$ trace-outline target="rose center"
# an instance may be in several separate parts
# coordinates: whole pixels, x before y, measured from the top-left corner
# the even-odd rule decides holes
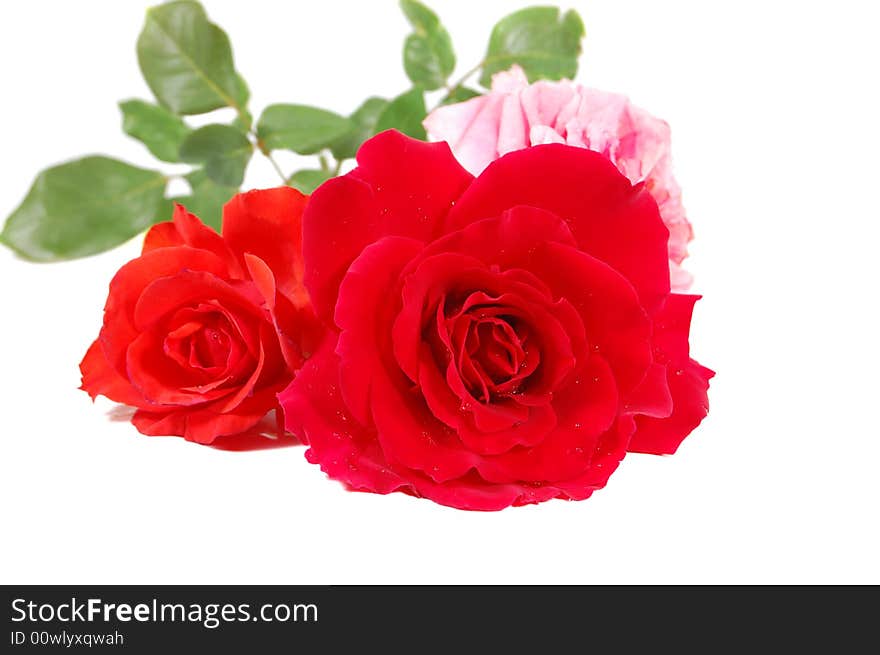
[[[530,331],[526,323],[514,316],[502,314],[488,315],[477,313],[463,318],[466,326],[458,352],[458,366],[463,380],[469,392],[480,401],[485,402],[519,392],[534,368],[534,354],[531,346]]]
[[[231,345],[230,328],[227,318],[218,312],[188,316],[169,332],[165,340],[164,348],[166,353],[181,365],[188,368],[200,370],[215,370],[225,368],[228,362]]]

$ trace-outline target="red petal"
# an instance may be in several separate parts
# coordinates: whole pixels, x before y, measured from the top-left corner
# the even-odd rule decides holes
[[[450,232],[488,216],[497,216],[510,207],[522,205],[549,210],[566,220],[580,248],[618,271],[634,285],[644,306],[650,313],[658,308],[669,291],[669,271],[667,247],[668,231],[660,218],[656,203],[641,186],[633,187],[608,159],[596,152],[560,144],[548,144],[515,151],[496,160],[473,182],[449,214],[445,231]]]
[[[218,410],[223,413],[230,412],[241,404],[246,398],[254,393],[254,389],[263,372],[266,362],[266,354],[264,344],[266,337],[265,332],[268,331],[268,327],[263,327],[262,332],[264,332],[263,337],[260,341],[258,358],[254,365],[250,376],[235,393],[231,398],[223,400]]]
[[[330,334],[316,352],[304,365],[290,385],[279,394],[279,401],[284,410],[286,428],[311,446],[305,455],[310,462],[319,464],[325,473],[358,489],[364,489],[379,493],[389,493],[407,483],[392,471],[385,459],[374,433],[357,422],[342,401],[339,392],[339,360],[334,351],[335,339]]]
[[[132,386],[128,380],[124,378],[108,363],[99,340],[95,340],[89,348],[80,365],[82,377],[81,389],[87,392],[93,400],[100,394],[116,402],[134,406],[142,406],[147,404],[143,398]]]
[[[461,509],[481,511],[497,511],[509,506],[541,502],[554,497],[582,499],[604,484],[622,456],[629,433],[611,430],[601,438],[591,461],[596,465],[577,477],[554,484],[530,483],[491,483],[472,471],[462,476],[439,483],[429,476],[387,460],[372,429],[364,427],[348,412],[338,392],[338,358],[333,351],[335,345],[330,337],[304,366],[290,386],[278,396],[285,413],[287,429],[308,442],[310,447],[306,454],[308,460],[321,466],[325,473],[355,489],[384,494],[399,491],[430,499],[441,504]]]
[[[256,190],[236,195],[224,206],[222,235],[244,268],[244,255],[248,253],[262,259],[274,275],[278,290],[299,306],[307,304],[308,297],[303,286],[302,229],[302,217],[308,198],[293,188],[281,187],[273,189]]]
[[[206,381],[196,372],[182,367],[170,358],[164,355],[162,341],[164,334],[158,334],[154,331],[149,331],[139,335],[129,347],[127,353],[127,371],[132,384],[149,402],[162,405],[197,405],[226,396],[231,393],[229,389],[207,388],[198,388]]]
[[[471,466],[474,457],[462,449],[455,435],[430,413],[418,393],[411,393],[412,384],[400,370],[393,356],[390,329],[398,304],[388,300],[389,294],[399,287],[398,278],[400,269],[423,247],[418,241],[397,237],[386,237],[365,249],[351,267],[341,285],[335,320],[342,330],[336,349],[340,357],[340,379],[343,396],[353,415],[366,424],[372,415],[381,445],[387,457],[408,467],[423,470],[436,479],[447,479],[461,475]]]
[[[342,331],[336,349],[341,358],[340,373],[342,392],[353,415],[364,423],[368,422],[369,397],[373,393],[371,385],[376,372],[388,365],[395,369],[397,364],[383,362],[383,356],[391,353],[390,330],[396,306],[389,297],[399,285],[398,279],[400,270],[422,249],[422,243],[401,237],[387,237],[369,246],[351,266],[339,289],[339,299],[334,319]]]
[[[456,252],[468,255],[486,263],[497,266],[502,270],[514,268],[530,269],[529,265],[536,243],[555,242],[572,246],[576,245],[573,235],[565,221],[556,214],[543,209],[524,206],[516,206],[506,210],[484,214],[483,219],[463,224],[460,229],[434,241],[427,246],[419,261],[438,253]]]
[[[520,481],[554,482],[571,478],[582,474],[590,468],[602,436],[613,424],[617,412],[618,398],[610,369],[601,357],[592,357],[584,372],[585,380],[566,389],[563,397],[554,402],[558,418],[557,427],[541,442],[530,448],[517,448],[497,456],[484,458],[477,466],[482,477],[497,483]]]
[[[206,250],[213,252],[227,263],[231,277],[240,279],[244,277],[243,268],[233,255],[232,251],[223,237],[211,228],[203,224],[201,220],[186,210],[181,204],[176,204],[173,219],[175,225],[185,244],[191,247]]]
[[[188,408],[173,410],[169,412],[138,410],[132,419],[132,424],[143,434],[150,436],[181,436],[190,441],[203,444],[211,444],[218,436],[234,435],[247,431],[258,423],[276,404],[276,389],[266,389],[239,405],[233,413],[219,413],[211,408],[192,409]]]
[[[358,167],[345,176],[328,181],[313,194],[303,218],[303,247],[306,260],[306,285],[319,316],[328,322],[332,317],[339,284],[350,264],[367,245],[386,236],[401,236],[424,240],[433,238],[449,209],[473,178],[458,164],[445,143],[428,144],[406,137],[395,131],[386,131],[365,142],[358,153]]]
[[[379,211],[379,236],[398,235],[423,239],[436,237],[439,224],[445,217],[451,207],[474,178],[459,164],[446,143],[426,143],[406,136],[394,130],[388,130],[366,141],[357,152],[358,167],[351,171],[350,176],[368,184],[374,193],[374,199]]]
[[[601,352],[613,369],[616,382],[622,394],[628,394],[643,378],[652,360],[650,339],[651,325],[631,285],[619,274],[604,263],[581,251],[557,243],[544,243],[536,247],[532,262],[537,274],[553,291],[554,295],[567,299],[580,314],[586,330],[586,337],[595,351]]]
[[[708,412],[708,393],[709,381],[715,374],[689,357],[688,337],[693,307],[700,296],[672,294],[655,320],[655,358],[666,365],[668,383],[673,405],[672,413],[668,418],[636,417],[636,431],[629,446],[629,451],[656,454],[673,454],[688,434],[699,425]]]
[[[501,485],[489,484],[473,474],[441,483],[434,482],[430,477],[387,461],[374,431],[363,426],[348,412],[338,392],[338,358],[334,352],[333,338],[329,338],[303,367],[289,387],[278,396],[285,411],[286,428],[310,444],[306,456],[309,461],[320,465],[324,472],[354,489],[383,494],[399,491],[429,498],[444,505],[471,510],[499,510],[519,502],[536,502],[538,490],[516,484]],[[546,499],[560,492],[554,489],[541,495],[541,499]]]
[[[667,380],[667,366],[655,363],[650,366],[644,380],[624,399],[624,412],[641,414],[658,418],[664,418],[669,417],[673,410],[673,401]]]
[[[198,301],[215,301],[219,311],[225,310],[231,321],[238,325],[242,324],[237,319],[243,316],[256,317],[268,321],[268,314],[261,309],[261,299],[253,286],[249,285],[236,287],[210,273],[199,271],[183,271],[176,275],[159,278],[150,283],[141,293],[134,310],[134,325],[141,330],[148,329],[158,320],[172,311]],[[255,340],[245,339],[249,343],[255,343]]]
[[[265,302],[266,307],[270,312],[284,360],[290,370],[295,371],[302,365],[304,354],[314,349],[320,341],[320,333],[322,329],[315,317],[311,305],[295,306],[287,296],[277,295],[274,274],[262,259],[246,253],[244,258],[250,276]]]
[[[461,399],[452,392],[446,378],[437,368],[435,363],[428,352],[423,352],[423,364],[419,368],[419,382],[421,394],[434,416],[455,430],[459,438],[468,449],[482,455],[503,453],[517,445],[531,446],[540,442],[556,425],[556,415],[547,404],[529,408],[526,418],[517,425],[491,432],[487,432],[476,427],[475,416],[472,411],[461,411]]]
[[[161,248],[185,245],[183,240],[177,229],[173,221],[167,221],[155,225],[150,228],[145,236],[142,250],[142,254]]]
[[[263,298],[266,307],[270,312],[274,311],[276,302],[276,287],[274,274],[265,262],[260,258],[247,253],[243,257],[251,279],[254,283]]]
[[[174,275],[183,270],[203,271],[222,276],[227,272],[226,264],[213,253],[183,246],[163,248],[151,251],[125,264],[116,274],[110,284],[109,295],[105,306],[104,321],[100,337],[108,363],[121,374],[125,373],[126,349],[141,331],[134,326],[134,309],[144,289],[158,278]]]
[[[590,496],[594,490],[603,488],[620,463],[626,453],[626,446],[635,427],[632,416],[623,416],[618,418],[616,424],[603,435],[598,444],[589,468],[582,474],[568,480],[554,483],[555,487],[560,490],[560,496],[575,500],[582,500]]]

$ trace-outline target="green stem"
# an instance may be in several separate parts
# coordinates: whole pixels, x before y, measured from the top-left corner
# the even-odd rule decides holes
[[[279,165],[275,159],[272,155],[270,151],[262,151],[267,158],[281,179],[284,185],[288,185],[288,180]]]
[[[486,60],[482,60],[463,74],[454,84],[446,86],[447,92],[447,97],[456,91],[472,76],[482,68]],[[442,98],[436,105],[429,110],[429,112],[439,107],[442,102]]]
[[[262,140],[257,136],[256,131],[252,129],[249,133],[255,141],[257,149],[268,159],[285,186],[289,186],[288,182],[288,178],[284,173],[270,151]]]

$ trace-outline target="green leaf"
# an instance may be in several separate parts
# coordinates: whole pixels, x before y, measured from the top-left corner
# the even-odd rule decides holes
[[[239,96],[241,103],[236,118],[232,121],[232,125],[238,128],[245,133],[249,133],[253,124],[253,116],[245,107],[250,98],[250,90],[242,76],[237,73],[237,80],[239,91]]]
[[[236,76],[237,92],[236,99],[240,101],[240,106],[242,107],[246,106],[250,98],[250,90],[246,82],[240,73],[236,72]]]
[[[370,97],[349,117],[353,127],[349,132],[329,146],[336,160],[342,160],[354,157],[361,144],[376,133],[376,126],[379,116],[389,103],[386,99],[375,97]]]
[[[464,86],[458,86],[445,96],[439,105],[445,105],[459,103],[482,95],[480,92]]]
[[[294,173],[288,181],[289,184],[304,194],[309,195],[314,192],[315,189],[333,176],[332,172],[321,169],[302,169]]]
[[[289,104],[275,104],[265,108],[257,123],[257,135],[267,150],[288,149],[301,154],[313,154],[330,145],[354,127],[349,119],[329,111],[309,106]]]
[[[572,78],[576,75],[582,40],[585,33],[583,22],[577,12],[571,10],[563,14],[555,7],[530,7],[510,14],[495,25],[492,32],[480,82],[483,86],[490,87],[492,74],[508,69],[512,64],[519,64],[525,71],[530,80]]]
[[[427,33],[441,26],[439,19],[435,13],[425,5],[415,0],[400,0],[400,6],[410,24],[418,31],[422,33]]]
[[[225,203],[238,192],[238,188],[222,186],[217,184],[210,179],[204,171],[197,170],[185,176],[191,187],[191,193],[186,196],[174,197],[173,200],[185,206],[187,210],[199,217],[204,223],[212,227],[219,232],[222,225],[222,210]]]
[[[418,88],[414,88],[393,99],[385,108],[379,116],[376,127],[376,133],[389,129],[396,129],[411,137],[423,140],[427,138],[422,122],[427,114],[423,91]]]
[[[90,156],[47,169],[38,175],[24,200],[8,219],[0,237],[1,241],[22,256],[33,261],[54,261],[83,257],[108,250],[132,238],[157,220],[164,218],[161,214],[166,179],[160,172],[138,168],[120,161],[101,156]]]
[[[228,125],[212,124],[193,131],[182,143],[179,154],[182,161],[203,164],[205,172],[210,179],[221,186],[234,187],[240,186],[243,180],[245,170],[253,152],[253,146],[244,133],[234,127]]]
[[[414,0],[401,0],[401,7],[415,31],[405,39],[403,55],[406,74],[415,85],[427,90],[442,88],[455,67],[455,57],[450,36],[435,13],[424,5]]]
[[[137,43],[138,61],[145,80],[160,103],[177,114],[199,114],[227,106],[242,110],[247,102],[247,88],[234,68],[231,47],[227,35],[216,25],[210,22],[200,4],[192,0],[177,0],[148,9],[145,23]]]
[[[181,143],[191,131],[181,118],[160,106],[140,100],[134,99],[118,103],[124,119],[122,128],[125,133],[143,143],[155,157],[166,162],[180,162],[178,155]]]

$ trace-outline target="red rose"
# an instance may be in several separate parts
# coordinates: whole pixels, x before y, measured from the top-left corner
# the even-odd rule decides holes
[[[198,443],[211,443],[217,436],[241,433],[257,424],[277,403],[276,394],[288,384],[303,361],[303,349],[312,329],[313,316],[302,284],[301,217],[307,198],[289,187],[238,194],[224,208],[222,237],[177,204],[172,221],[156,225],[146,235],[142,255],[122,267],[111,282],[101,332],[81,363],[83,387],[93,398],[98,395],[138,408],[131,422],[146,435],[179,435]]]
[[[400,490],[458,508],[492,510],[555,498],[582,499],[603,486],[627,450],[670,454],[706,414],[709,371],[688,357],[688,329],[695,296],[670,295],[666,230],[653,200],[641,185],[632,186],[602,154],[563,145],[546,145],[511,153],[495,162],[476,180],[459,166],[445,143],[427,144],[386,131],[361,146],[356,170],[328,182],[313,195],[304,216],[305,282],[318,314],[331,329],[321,346],[281,397],[289,429],[309,441],[308,459],[355,489],[384,493]]]

